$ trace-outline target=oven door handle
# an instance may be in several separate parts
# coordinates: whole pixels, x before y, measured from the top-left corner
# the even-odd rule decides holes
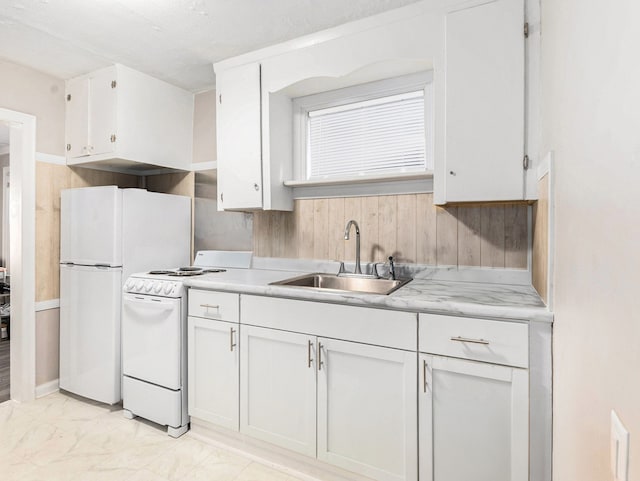
[[[129,309],[133,311],[142,311],[140,310],[152,311],[155,313],[160,313],[169,312],[174,310],[176,306],[173,302],[169,303],[161,301],[150,301],[128,298],[124,300],[124,306]]]

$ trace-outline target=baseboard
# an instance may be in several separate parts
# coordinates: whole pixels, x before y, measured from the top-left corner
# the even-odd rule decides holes
[[[60,307],[60,299],[58,298],[56,299],[47,300],[43,301],[39,301],[35,303],[35,311],[38,312],[46,310],[55,309],[56,309]]]
[[[282,471],[286,474],[305,481],[372,481],[370,478],[338,468],[313,458],[308,457],[234,431],[218,427],[208,422],[191,417],[190,431],[186,435],[212,445],[243,456],[278,470]]]
[[[35,398],[40,398],[55,392],[59,391],[59,378],[42,384],[36,386]]]

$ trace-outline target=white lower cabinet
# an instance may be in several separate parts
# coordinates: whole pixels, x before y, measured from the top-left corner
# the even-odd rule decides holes
[[[393,349],[331,339],[318,338],[318,419],[317,434],[319,459],[340,467],[378,480],[389,481],[413,480],[417,478],[417,460],[416,353]]]
[[[189,298],[189,415],[318,460],[344,470],[379,481],[529,481],[529,327],[526,323],[402,312],[269,297],[191,290]]]
[[[529,477],[528,457],[529,453],[529,428],[528,373],[526,369],[431,355],[419,354],[420,378],[419,399],[420,481],[527,481]]]
[[[241,330],[241,346],[240,431],[245,434],[324,461],[344,469],[382,481],[405,481],[417,479],[417,462],[416,353],[266,328],[242,325]]]
[[[219,320],[201,318],[190,316],[188,322],[188,409],[189,415],[235,431],[239,428],[239,363],[238,324]]]
[[[316,377],[315,364],[312,359],[315,340],[312,336],[284,331],[243,325],[241,329],[241,346],[240,432],[251,436],[309,456],[315,456],[316,452]]]

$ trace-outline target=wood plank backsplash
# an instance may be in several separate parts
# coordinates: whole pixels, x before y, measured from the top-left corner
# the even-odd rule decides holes
[[[538,186],[539,198],[534,204],[532,218],[533,219],[532,234],[533,241],[532,252],[532,282],[533,286],[537,291],[544,302],[548,304],[549,299],[548,292],[548,287],[549,275],[548,271],[549,253],[549,173],[539,180]]]
[[[121,187],[138,187],[139,180],[137,176],[82,168],[71,167],[40,162],[36,162],[36,301],[41,301],[59,298],[60,222],[60,193],[61,189],[103,185],[117,185]]]
[[[521,204],[456,206],[443,208],[434,206],[432,194],[411,194],[383,196],[296,200],[293,212],[266,211],[256,212],[253,219],[254,251],[255,256],[322,259],[355,261],[355,235],[348,242],[343,239],[345,224],[352,218],[359,223],[361,234],[361,256],[363,262],[382,262],[391,254],[400,262],[436,265],[473,266],[526,269],[528,252],[527,205]]]
[[[122,188],[141,187],[142,180],[140,176],[76,167],[36,162],[36,301],[59,298],[60,212],[60,190],[70,188],[109,185],[116,185]],[[187,172],[148,176],[146,180],[146,188],[150,191],[168,193],[194,197],[194,172]],[[192,227],[193,225],[193,207],[192,209]]]

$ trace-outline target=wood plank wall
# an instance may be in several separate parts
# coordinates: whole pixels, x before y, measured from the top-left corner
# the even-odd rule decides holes
[[[60,243],[60,193],[61,189],[103,185],[117,185],[121,187],[137,187],[139,180],[137,176],[79,168],[72,168],[62,165],[58,165],[40,162],[36,162],[36,302],[59,298],[59,265]]]
[[[346,223],[350,218],[358,221],[361,233],[361,256],[363,262],[382,262],[391,254],[400,262],[434,265],[473,266],[526,269],[528,249],[527,206],[523,204],[455,206],[443,208],[434,206],[432,193],[365,197],[296,200],[293,212],[264,211],[254,213],[254,252],[255,256],[342,260],[353,261],[355,257],[355,235],[347,242],[343,238]]]
[[[549,173],[539,180],[538,186],[539,198],[533,205],[532,226],[533,235],[532,258],[532,282],[533,286],[537,291],[544,302],[548,304],[548,288],[549,232]]]
[[[68,188],[107,185],[116,185],[123,188],[140,186],[141,178],[137,176],[76,167],[37,162],[36,167],[36,301],[55,299],[59,297],[60,207],[60,190]],[[194,172],[166,174],[147,177],[147,189],[153,191],[184,195],[194,198]]]
[[[149,191],[187,196],[193,198],[195,194],[195,172],[178,172],[176,173],[161,174],[146,177],[146,187]]]

